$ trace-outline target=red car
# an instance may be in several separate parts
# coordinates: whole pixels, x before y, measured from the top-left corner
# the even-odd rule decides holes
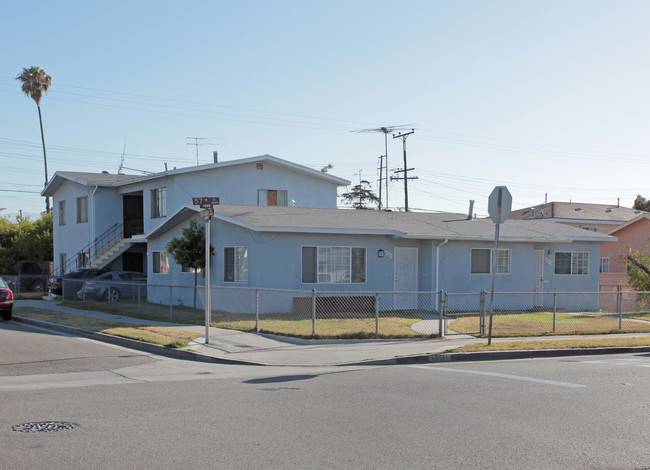
[[[13,293],[6,282],[0,276],[0,311],[2,315],[2,319],[6,321],[10,321],[12,316],[13,302],[14,298]]]

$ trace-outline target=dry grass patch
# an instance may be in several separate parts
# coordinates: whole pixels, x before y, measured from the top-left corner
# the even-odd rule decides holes
[[[489,346],[485,343],[469,345],[446,351],[444,352],[467,352],[490,351],[517,350],[563,349],[588,348],[619,347],[627,347],[650,346],[650,337],[610,337],[606,338],[588,338],[557,340],[521,340],[523,341],[494,342]]]
[[[315,325],[316,336],[312,336],[312,319],[290,320],[265,319],[259,321],[260,332],[285,336],[305,338],[328,339],[400,338],[415,338],[432,337],[432,335],[427,335],[416,332],[410,327],[420,319],[410,319],[395,317],[381,317],[378,326],[379,334],[375,334],[375,318],[323,319],[317,319]],[[243,331],[255,331],[255,320],[214,322],[212,326]]]
[[[50,310],[35,309],[28,307],[18,307],[13,310],[17,315],[41,321],[60,324],[73,327],[133,339],[145,342],[176,348],[186,347],[189,342],[202,335],[172,328],[164,327],[153,327],[136,325],[124,322],[118,322],[99,319]]]
[[[575,314],[557,313],[555,333],[553,330],[553,314],[549,312],[539,312],[537,313],[507,314],[495,314],[493,318],[492,337],[510,337],[556,335],[570,335],[581,334],[585,335],[619,333],[641,333],[650,332],[650,322],[644,323],[625,317],[622,322],[622,329],[619,329],[619,318],[586,314]],[[478,336],[480,318],[477,316],[459,318],[449,323],[448,328],[457,332]],[[489,323],[489,317],[486,315],[486,331]]]

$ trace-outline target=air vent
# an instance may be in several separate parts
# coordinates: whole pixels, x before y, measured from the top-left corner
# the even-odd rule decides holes
[[[259,170],[263,170],[264,168],[263,163],[256,163],[256,169]]]
[[[576,208],[573,210],[577,211],[581,211],[583,209],[581,208]]]
[[[606,209],[605,213],[606,211],[606,213],[610,213],[613,211],[610,209]]]

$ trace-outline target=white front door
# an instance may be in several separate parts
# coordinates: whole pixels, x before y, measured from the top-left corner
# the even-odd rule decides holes
[[[534,250],[534,270],[533,301],[534,307],[541,307],[542,305],[543,284],[544,280],[543,278],[544,268],[544,250]]]
[[[396,247],[394,259],[394,292],[404,292],[404,294],[394,294],[394,308],[398,310],[401,309],[417,309],[417,294],[412,293],[417,291],[418,287],[417,277],[418,267],[418,248],[410,247]]]

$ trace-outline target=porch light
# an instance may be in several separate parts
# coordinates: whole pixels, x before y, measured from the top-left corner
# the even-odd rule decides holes
[[[379,249],[377,253],[377,255],[379,258],[383,258],[385,254],[383,249]]]

